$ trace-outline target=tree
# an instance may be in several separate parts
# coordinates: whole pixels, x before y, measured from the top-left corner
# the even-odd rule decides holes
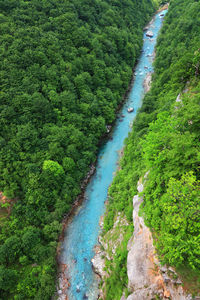
[[[58,184],[60,185],[61,182],[63,182],[64,176],[64,171],[62,166],[58,163],[54,161],[50,160],[45,160],[43,164],[43,179],[44,179],[46,184],[48,184],[48,186],[53,188],[58,186],[56,185]]]
[[[23,232],[24,232],[22,236],[22,246],[23,252],[26,256],[30,257],[33,252],[35,247],[41,242],[41,237],[40,230],[38,228],[30,227],[26,227]]]
[[[10,264],[14,263],[21,253],[21,242],[19,238],[15,234],[7,239],[6,240],[4,244],[0,246],[0,261],[3,263]]]
[[[200,263],[199,255],[200,249],[200,245],[199,241],[200,237],[199,233],[200,231],[200,226],[199,222],[200,218],[200,197],[199,192],[200,182],[198,182],[192,172],[190,172],[183,175],[179,181],[173,178],[170,179],[166,193],[161,197],[161,206],[163,211],[163,215],[161,223],[161,235],[159,244],[160,244],[159,248],[162,254],[164,254],[164,260],[169,263],[176,266],[183,264],[187,261],[192,268],[198,268]]]
[[[0,292],[1,290],[4,291],[13,290],[16,284],[16,280],[18,279],[17,272],[17,271],[7,268],[3,267],[5,266],[0,266]]]

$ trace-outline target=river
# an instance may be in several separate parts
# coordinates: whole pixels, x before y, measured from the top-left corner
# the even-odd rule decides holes
[[[83,299],[96,300],[98,296],[98,279],[92,269],[91,260],[94,255],[94,247],[98,242],[98,237],[100,229],[99,224],[100,217],[104,214],[105,208],[105,201],[107,197],[107,191],[113,179],[114,174],[117,169],[117,165],[119,158],[119,152],[123,147],[125,139],[131,129],[131,125],[136,115],[137,111],[141,106],[144,93],[144,80],[148,73],[153,71],[152,63],[153,61],[153,54],[159,29],[161,28],[163,18],[159,15],[168,12],[165,10],[157,14],[148,27],[154,34],[153,38],[148,38],[144,32],[144,42],[140,58],[135,70],[134,79],[128,98],[121,111],[118,119],[113,129],[112,138],[100,149],[98,157],[96,172],[87,187],[85,193],[85,200],[81,207],[78,208],[76,213],[72,220],[67,227],[65,234],[64,241],[62,245],[61,262],[67,265],[67,274],[70,278],[70,288],[66,290],[67,294],[69,300],[81,300]],[[134,108],[134,112],[128,114],[127,109],[131,107]],[[67,299],[64,295],[60,295],[58,299]],[[62,288],[65,283],[61,283]]]

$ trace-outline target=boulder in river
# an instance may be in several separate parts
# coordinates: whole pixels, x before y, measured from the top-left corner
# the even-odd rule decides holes
[[[143,81],[143,85],[145,92],[145,93],[149,91],[151,86],[151,82],[152,74],[149,72],[146,76],[144,82]]]
[[[154,35],[152,31],[147,31],[146,36],[149,37],[153,37]]]
[[[130,113],[134,111],[134,108],[131,107],[126,110]]]

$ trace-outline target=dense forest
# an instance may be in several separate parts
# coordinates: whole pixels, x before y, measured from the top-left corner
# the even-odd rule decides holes
[[[0,72],[1,97],[0,106],[0,185],[1,197],[0,220],[0,299],[50,299],[55,291],[56,265],[56,251],[63,215],[69,210],[72,203],[81,190],[81,183],[88,171],[91,164],[95,162],[99,142],[108,130],[106,126],[113,123],[118,106],[122,101],[132,76],[132,69],[139,55],[142,44],[142,29],[155,10],[157,1],[141,0],[103,0],[42,0],[0,0],[0,17],[1,21],[0,52],[1,59]]]
[[[142,107],[133,125],[133,129],[127,140],[123,158],[121,160],[121,169],[117,174],[109,191],[110,197],[104,224],[105,233],[112,228],[117,211],[124,212],[131,225],[132,211],[132,197],[137,194],[136,185],[140,177],[149,172],[144,191],[144,201],[141,210],[146,222],[153,234],[154,240],[161,263],[170,265],[176,268],[183,281],[184,287],[194,294],[200,291],[200,179],[199,175],[200,161],[200,138],[200,61],[200,2],[195,0],[174,0],[170,2],[169,9],[164,24],[157,42],[153,79],[151,90],[145,96]],[[127,279],[125,275],[127,250],[123,245],[117,252],[113,262],[107,262],[107,270],[110,275],[106,280],[106,299],[120,299],[120,293],[116,294],[116,284],[122,280],[121,295],[127,284]],[[123,241],[127,244],[127,238]]]

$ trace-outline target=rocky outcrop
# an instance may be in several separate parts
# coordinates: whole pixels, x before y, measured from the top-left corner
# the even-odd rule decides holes
[[[67,294],[67,290],[70,286],[69,279],[67,276],[67,265],[65,264],[61,264],[60,268],[60,272],[59,277],[57,289],[57,295],[55,295],[55,299],[64,300],[68,300]]]
[[[134,111],[134,108],[131,107],[126,110],[130,113]]]
[[[150,90],[151,86],[152,73],[150,71],[146,76],[143,84],[145,93],[146,93]]]
[[[186,300],[192,299],[191,295],[186,295],[181,285],[181,282],[173,268],[167,268],[167,266],[162,267],[159,262],[153,243],[152,233],[144,223],[143,217],[139,215],[139,207],[143,200],[143,198],[139,195],[135,195],[133,199],[133,213],[134,233],[128,244],[127,271],[129,280],[128,284],[129,290],[133,292],[126,300],[149,300],[158,297],[161,299]],[[140,194],[143,190],[143,184],[138,182],[138,191]]]
[[[158,12],[163,12],[161,11],[165,10],[169,8],[169,3],[167,3],[165,4],[159,8]]]
[[[93,268],[96,274],[100,276],[103,281],[104,282],[106,281],[105,280],[108,275],[105,269],[105,261],[108,260],[113,260],[114,257],[116,253],[116,250],[121,243],[122,243],[124,238],[124,234],[126,231],[128,226],[130,225],[126,219],[126,217],[121,213],[119,211],[117,215],[116,215],[114,224],[112,228],[104,235],[100,235],[98,240],[100,245],[96,245],[94,249],[95,253],[95,255],[91,261],[92,263]],[[104,293],[103,294],[104,283],[99,292],[99,297],[102,299],[106,299]],[[103,216],[100,220],[99,224],[101,229],[103,229]]]
[[[149,31],[146,32],[146,36],[149,37],[153,37],[154,36],[153,32],[149,30]]]
[[[91,260],[94,271],[94,272],[102,278],[106,277],[107,275],[106,271],[105,270],[105,256],[106,254],[104,250],[103,249],[102,245],[96,245],[94,249],[95,253],[95,255]]]

